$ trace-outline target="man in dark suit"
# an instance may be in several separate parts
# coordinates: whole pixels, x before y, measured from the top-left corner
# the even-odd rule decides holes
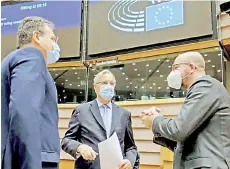
[[[52,63],[58,60],[60,50],[56,42],[56,38],[53,32],[53,24],[45,19],[38,17],[27,17],[19,23],[18,34],[18,39],[19,49],[12,52],[2,61],[1,70],[1,76],[2,80],[1,87],[1,140],[1,149],[2,169],[56,169],[58,168],[60,149],[60,144],[58,130],[58,123],[57,94],[56,88],[53,80],[46,66],[47,63]]]
[[[114,95],[114,90],[116,82],[114,77],[112,73],[108,70],[104,70],[96,75],[94,79],[94,88],[97,95],[97,98],[93,101],[83,104],[76,108],[73,113],[69,124],[69,128],[64,137],[61,144],[63,150],[69,154],[76,158],[75,168],[80,169],[100,169],[100,164],[98,152],[98,143],[105,140],[111,136],[116,131],[118,138],[120,142],[121,148],[124,158],[122,164],[118,167],[121,169],[132,169],[134,165],[137,158],[137,149],[134,141],[131,123],[131,113],[120,107],[112,102],[110,101]],[[109,159],[109,153],[108,155],[108,161]]]
[[[205,74],[205,62],[201,54],[197,52],[186,52],[186,53],[179,55],[174,62],[172,71],[167,78],[169,87],[177,89],[183,87],[188,91],[183,105],[180,112],[177,117],[173,119],[164,117],[159,115],[160,110],[154,107],[143,112],[144,115],[142,119],[144,123],[147,127],[152,128],[154,135],[154,142],[168,148],[174,152],[174,169],[202,169],[206,168],[215,169],[230,169],[230,97],[227,91],[221,82]]]

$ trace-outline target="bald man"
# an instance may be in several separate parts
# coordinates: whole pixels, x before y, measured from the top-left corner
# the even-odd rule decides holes
[[[169,87],[177,89],[183,88],[188,91],[183,105],[179,114],[173,119],[164,117],[160,115],[159,116],[160,110],[155,107],[142,112],[142,120],[146,127],[152,128],[154,136],[154,142],[168,148],[174,152],[174,169],[208,169],[206,168],[215,169],[230,169],[230,97],[223,85],[215,79],[205,74],[205,62],[201,54],[197,52],[187,52],[180,55],[176,58],[172,67],[172,70],[167,79]]]

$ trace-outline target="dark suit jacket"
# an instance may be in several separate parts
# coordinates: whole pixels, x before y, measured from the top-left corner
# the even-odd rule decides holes
[[[106,132],[100,112],[96,100],[83,104],[76,108],[73,113],[69,124],[69,128],[65,135],[64,139],[62,141],[61,145],[63,150],[75,158],[77,153],[76,151],[78,146],[82,144],[86,144],[90,146],[98,153],[98,144],[102,141],[106,140]],[[112,118],[111,135],[116,131],[118,138],[120,142],[121,148],[124,158],[127,158],[131,163],[133,167],[137,157],[137,149],[134,141],[131,123],[131,113],[127,111],[113,103],[112,106]],[[80,169],[100,169],[99,157],[97,157],[95,161],[85,161],[82,157],[78,157],[80,158],[76,159],[75,168]]]
[[[209,76],[203,76],[194,82],[189,89],[183,105],[180,112],[176,118],[172,119],[159,116],[153,122],[153,133],[161,136],[153,141],[172,149],[176,147],[174,153],[174,169],[199,169],[203,168],[218,169],[230,169],[230,96],[222,84],[215,79]]]
[[[58,130],[58,120],[57,97],[56,88],[52,78],[46,66],[42,53],[37,49],[33,47],[28,47],[16,50],[11,53],[2,61],[1,70],[1,76],[2,80],[1,87],[1,135],[1,149],[2,169],[41,169],[41,162],[52,162],[59,163],[60,145]]]

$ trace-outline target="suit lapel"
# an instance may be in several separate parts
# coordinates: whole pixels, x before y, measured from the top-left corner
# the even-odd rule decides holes
[[[112,103],[112,121],[110,135],[111,136],[114,132],[118,123],[119,123],[120,116],[121,114],[121,110],[116,104]]]
[[[104,130],[105,131],[106,131],[103,120],[101,116],[99,108],[97,103],[95,99],[91,104],[90,109],[90,110],[92,113],[94,117],[98,123]]]

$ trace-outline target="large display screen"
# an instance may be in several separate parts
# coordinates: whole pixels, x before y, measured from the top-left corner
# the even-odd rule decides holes
[[[81,1],[37,1],[33,2],[29,2],[12,5],[3,6],[1,7],[2,13],[1,17],[2,43],[2,57],[5,57],[8,53],[16,48],[16,34],[18,25],[22,19],[28,16],[39,16],[44,18],[54,23],[55,27],[55,32],[59,39],[59,44],[61,48],[61,57],[74,57],[79,56],[80,33],[81,17]]]
[[[120,0],[118,1],[100,1],[89,6],[89,54],[95,54],[126,49],[155,44],[196,37],[213,34],[212,26],[211,1],[194,1],[172,0],[165,1],[159,0]]]

